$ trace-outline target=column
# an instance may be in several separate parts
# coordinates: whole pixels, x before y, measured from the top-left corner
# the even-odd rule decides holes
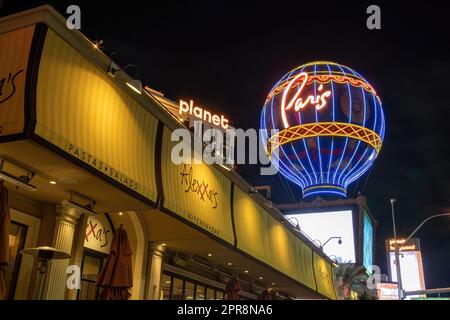
[[[163,255],[165,250],[165,246],[160,243],[150,242],[149,245],[149,250],[148,261],[149,265],[148,268],[149,272],[147,276],[146,295],[146,300],[159,300],[160,294],[160,285],[162,273],[162,269]]]
[[[80,214],[75,210],[71,208],[67,208],[60,206],[56,206],[56,220],[52,246],[57,249],[71,254],[72,248],[77,222],[80,216]],[[66,270],[69,265],[70,259],[63,260],[54,260],[50,262],[47,273],[46,286],[43,299],[48,300],[63,300],[65,297],[66,283],[67,277]]]

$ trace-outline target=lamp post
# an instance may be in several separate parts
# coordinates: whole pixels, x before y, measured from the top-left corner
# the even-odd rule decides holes
[[[390,199],[392,211],[393,226],[394,234],[394,242],[395,258],[395,262],[397,277],[398,289],[399,299],[403,301],[403,292],[401,276],[401,272],[399,256],[399,246],[397,242],[396,233],[395,222],[394,209],[394,205],[395,199],[393,198],[391,199]],[[407,242],[425,223],[434,218],[439,217],[446,216],[450,216],[450,213],[444,213],[442,214],[436,214],[429,217],[423,220],[406,239],[405,242]]]
[[[403,293],[400,264],[399,253],[399,248],[397,240],[396,231],[396,227],[394,209],[394,202],[397,201],[393,198],[391,198],[390,201],[391,205],[392,219],[393,224],[394,242],[395,262],[397,278],[398,295],[400,300],[403,300]]]

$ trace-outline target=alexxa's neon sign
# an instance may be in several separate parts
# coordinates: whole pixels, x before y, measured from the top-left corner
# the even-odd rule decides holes
[[[281,104],[281,110],[282,120],[285,128],[291,127],[290,126],[287,120],[286,111],[290,110],[293,108],[296,113],[303,109],[309,105],[314,106],[316,110],[320,110],[325,107],[331,94],[331,90],[323,91],[323,84],[320,84],[317,90],[317,94],[308,96],[304,99],[301,95],[308,81],[308,73],[302,72],[292,79],[286,87],[283,92]],[[293,87],[300,82],[297,90],[286,104],[287,97]]]
[[[230,121],[223,116],[225,115],[220,115],[214,114],[200,107],[194,105],[193,99],[188,102],[190,103],[180,100],[179,105],[179,114],[181,115],[185,113],[192,115],[201,120],[206,121],[215,125],[216,126],[220,126],[224,129],[228,129],[228,121]]]

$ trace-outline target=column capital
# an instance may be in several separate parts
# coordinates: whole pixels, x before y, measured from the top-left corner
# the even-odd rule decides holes
[[[77,224],[79,217],[80,219],[81,214],[78,210],[59,205],[57,205],[56,208],[56,216],[65,221],[73,224]]]
[[[151,254],[156,255],[163,256],[164,253],[166,249],[165,245],[161,244],[163,243],[155,242],[149,242],[149,252],[151,252]]]

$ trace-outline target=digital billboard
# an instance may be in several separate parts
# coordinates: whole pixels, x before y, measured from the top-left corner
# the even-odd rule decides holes
[[[403,290],[408,291],[424,290],[425,288],[424,276],[419,239],[411,239],[407,242],[403,239],[398,239],[397,242],[400,246],[399,250],[400,256],[400,267]],[[389,257],[389,262],[391,278],[393,282],[397,282],[397,277],[395,261],[394,240],[389,240],[387,246]],[[408,298],[418,297],[420,296],[408,296]]]
[[[343,262],[356,263],[356,258],[354,234],[353,217],[351,210],[341,210],[339,211],[335,211],[295,214],[291,214],[287,215],[288,220],[294,218],[298,221],[301,231],[310,237],[317,245],[324,246],[323,249],[324,253],[331,257],[335,256],[338,262]],[[332,239],[327,243],[325,242],[332,237],[341,237],[342,242],[340,245],[338,239]]]
[[[372,273],[373,257],[373,248],[374,230],[371,220],[368,215],[367,212],[364,212],[363,223],[363,265],[369,273]]]
[[[399,299],[398,295],[398,291],[397,284],[395,283],[377,283],[376,285],[377,295],[379,300],[397,300]]]

